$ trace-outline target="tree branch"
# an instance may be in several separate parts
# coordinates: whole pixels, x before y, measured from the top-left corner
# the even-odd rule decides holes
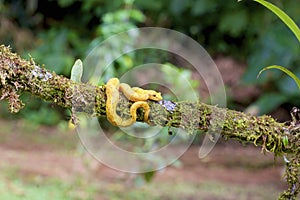
[[[175,102],[164,100],[159,102],[148,101],[151,109],[150,118],[150,124],[162,126],[177,127],[185,129],[190,133],[199,130],[209,133],[217,131],[226,139],[232,138],[243,143],[251,143],[257,146],[261,146],[263,151],[273,152],[277,155],[287,154],[291,154],[291,161],[288,165],[287,178],[289,185],[289,190],[283,193],[281,197],[293,199],[299,191],[299,180],[298,182],[300,170],[300,140],[299,138],[300,132],[299,111],[291,122],[280,123],[271,117],[266,115],[260,116],[253,116],[240,112],[205,104],[200,102]],[[96,86],[83,83],[78,83],[40,67],[31,59],[27,62],[8,48],[1,44],[0,49],[0,101],[5,99],[9,101],[9,110],[14,113],[19,111],[24,105],[19,97],[24,92],[28,92],[45,100],[55,103],[60,106],[71,109],[75,111],[85,112],[94,116],[106,116],[106,100],[105,85],[101,86]],[[128,112],[130,104],[124,97],[121,97],[119,109],[123,112]],[[138,120],[141,121],[144,115],[138,111]]]
[[[256,145],[262,146],[263,150],[269,151],[278,154],[286,153],[299,154],[299,148],[300,144],[299,135],[299,127],[297,130],[297,125],[291,126],[291,123],[280,123],[271,117],[266,115],[257,117],[240,112],[209,105],[199,102],[173,102],[164,100],[158,103],[149,101],[151,112],[150,121],[152,125],[156,125],[174,127],[179,127],[185,129],[190,133],[196,130],[200,130],[205,131],[221,129],[221,135],[226,138],[231,138],[244,143],[252,143]],[[19,98],[19,95],[26,91],[44,100],[53,102],[60,106],[67,108],[76,108],[76,111],[82,111],[95,116],[106,116],[106,103],[105,85],[101,86],[96,86],[83,83],[76,83],[69,79],[56,74],[38,66],[32,59],[28,61],[21,58],[16,54],[11,52],[9,48],[2,45],[0,47],[0,91],[1,99],[7,99],[10,103],[9,108],[11,112],[18,112],[24,105]],[[128,110],[128,103],[121,99],[121,110]],[[143,118],[142,113],[138,113],[138,119],[140,122]],[[284,139],[288,139],[288,144],[284,143]],[[123,103],[126,109],[122,109]]]

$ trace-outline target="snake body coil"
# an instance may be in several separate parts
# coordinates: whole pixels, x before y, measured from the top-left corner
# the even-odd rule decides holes
[[[127,84],[123,83],[120,84],[119,79],[115,78],[111,78],[106,85],[106,96],[107,94],[106,108],[107,118],[110,123],[115,126],[121,126],[123,127],[132,125],[136,120],[137,116],[136,112],[138,108],[144,108],[144,121],[147,123],[150,111],[150,108],[146,100],[152,100],[157,101],[162,100],[161,94],[153,90],[145,90],[141,88],[136,87],[132,88]],[[119,93],[120,91],[124,94],[126,98],[134,102],[130,108],[130,113],[131,117],[127,119],[124,119],[119,116],[116,111],[119,100]]]

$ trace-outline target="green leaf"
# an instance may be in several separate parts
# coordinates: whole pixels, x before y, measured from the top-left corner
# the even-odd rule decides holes
[[[261,4],[267,8],[280,18],[288,27],[294,34],[297,38],[300,43],[300,30],[299,28],[293,20],[284,12],[280,9],[274,5],[266,1],[262,0],[253,0]]]
[[[285,135],[282,139],[283,143],[285,147],[288,146],[288,137],[286,136]]]
[[[79,59],[77,59],[72,68],[71,73],[71,77],[70,77],[72,81],[79,83],[81,82],[81,78],[83,73],[83,65],[81,60]]]
[[[286,66],[299,65],[296,60],[299,60],[299,56],[300,52],[299,43],[287,36],[290,34],[288,29],[282,24],[279,24],[279,26],[275,26],[271,28],[266,28],[263,35],[260,36],[253,44],[251,49],[252,53],[248,56],[247,61],[248,65],[245,72],[243,76],[244,83],[251,84],[260,83],[264,84],[268,81],[272,81],[277,82],[276,80],[282,76],[282,72],[277,71],[270,76],[261,77],[258,82],[256,78],[257,75],[262,68],[257,67],[260,66],[269,66],[271,63],[282,66]],[[294,70],[297,68],[294,66]],[[293,71],[296,75],[296,71]],[[297,91],[298,93],[298,89],[296,85]]]
[[[266,70],[273,69],[278,69],[284,72],[290,76],[296,83],[300,91],[300,79],[293,73],[289,70],[281,66],[275,65],[271,65],[273,66],[269,66],[262,69],[259,73],[257,77],[258,78],[261,74],[263,72]]]

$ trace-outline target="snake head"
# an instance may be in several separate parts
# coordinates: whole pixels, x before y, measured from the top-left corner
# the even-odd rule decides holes
[[[148,99],[156,101],[159,101],[163,99],[160,92],[157,92],[153,90],[147,90],[147,91],[149,98]]]

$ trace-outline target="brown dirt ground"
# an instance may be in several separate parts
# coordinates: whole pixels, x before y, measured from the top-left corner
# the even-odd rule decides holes
[[[29,139],[25,136],[20,135],[24,125],[18,125],[14,127],[14,133],[4,134],[0,131],[1,138],[0,147],[0,170],[8,166],[16,168],[21,175],[26,176],[37,175],[47,177],[53,177],[62,179],[71,180],[76,175],[85,176],[112,182],[126,179],[129,175],[109,168],[96,161],[86,153],[78,153],[76,146],[66,150],[57,146],[51,138],[58,138],[58,141],[76,141],[77,137],[75,133],[64,133],[60,135],[59,131],[46,128],[40,128],[33,133],[35,139]],[[159,173],[155,176],[154,181],[171,181],[182,180],[195,183],[200,183],[204,181],[215,181],[233,184],[252,185],[272,185],[279,189],[285,188],[282,178],[283,169],[281,158],[274,159],[273,155],[269,153],[264,154],[260,152],[260,148],[251,145],[245,146],[235,142],[229,141],[230,142],[219,141],[218,144],[207,157],[201,160],[198,157],[198,146],[194,145],[189,148],[180,159],[182,163],[182,167],[167,167],[163,172]],[[46,142],[42,142],[36,139],[38,137],[47,137]],[[0,122],[1,127],[9,122]]]

